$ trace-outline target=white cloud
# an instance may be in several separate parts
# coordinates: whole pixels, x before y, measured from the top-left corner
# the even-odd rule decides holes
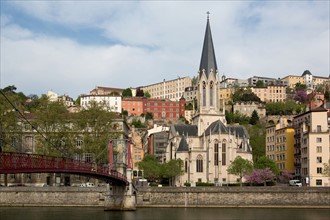
[[[198,70],[206,22],[206,11],[211,10],[210,21],[220,74],[225,73],[227,77],[246,78],[256,75],[283,77],[289,74],[299,75],[307,68],[315,75],[329,76],[329,2],[266,2],[262,3],[241,1],[229,2],[144,2],[99,2],[85,1],[79,2],[59,1],[50,1],[24,2],[20,1],[11,3],[23,13],[46,22],[72,29],[88,28],[101,30],[101,34],[119,44],[93,46],[79,44],[77,39],[66,36],[55,37],[45,31],[37,33],[15,23],[10,14],[2,14],[1,33],[1,86],[14,85],[25,93],[45,93],[50,89],[61,94],[66,93],[74,97],[82,93],[87,93],[97,85],[126,88],[159,82],[165,79],[172,79],[178,76],[195,76]]]

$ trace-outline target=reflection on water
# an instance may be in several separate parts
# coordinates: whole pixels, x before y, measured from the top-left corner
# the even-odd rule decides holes
[[[260,209],[254,208],[139,208],[135,211],[127,211],[123,212],[117,211],[104,211],[103,208],[67,207],[0,207],[0,219],[3,220],[59,220],[82,220],[86,219],[99,220],[234,220],[238,219],[251,220],[278,220],[284,220],[288,219],[293,220],[330,220],[330,209],[276,209],[264,208]]]

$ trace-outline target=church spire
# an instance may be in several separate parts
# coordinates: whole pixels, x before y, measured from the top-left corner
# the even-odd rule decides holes
[[[212,69],[214,74],[216,74],[217,69],[218,71],[216,60],[212,37],[209,19],[209,12],[207,12],[207,22],[205,34],[203,47],[199,71],[200,77],[203,73],[203,69],[204,70],[207,78],[208,78],[211,70]]]

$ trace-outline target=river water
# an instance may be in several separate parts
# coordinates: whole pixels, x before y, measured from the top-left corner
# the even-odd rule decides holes
[[[139,208],[135,211],[105,211],[101,208],[71,207],[0,207],[0,220],[237,220],[241,219],[248,220],[330,220],[330,209],[305,209],[259,208],[261,209],[255,208]]]

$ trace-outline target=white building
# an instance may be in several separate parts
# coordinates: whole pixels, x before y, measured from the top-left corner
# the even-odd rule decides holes
[[[80,98],[81,98],[80,103],[81,101],[81,107],[87,109],[89,108],[92,102],[95,102],[99,104],[104,106],[104,109],[112,112],[116,112],[121,113],[122,107],[121,105],[122,101],[122,97],[120,96],[100,95],[81,95]]]

